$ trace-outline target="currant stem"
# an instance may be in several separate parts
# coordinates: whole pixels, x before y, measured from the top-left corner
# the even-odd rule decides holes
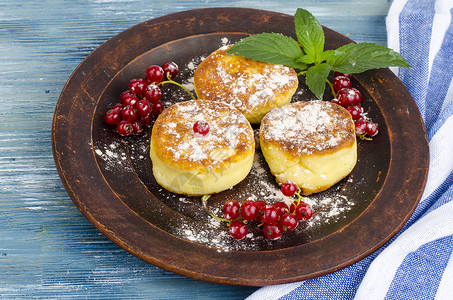
[[[211,195],[205,195],[201,197],[202,203],[202,204],[204,208],[210,216],[220,221],[227,222],[229,226],[231,223],[231,221],[217,216],[212,213],[207,206],[207,202]]]
[[[366,133],[362,133],[364,134],[357,135],[361,140],[365,140],[370,141],[373,139],[371,137],[367,137],[367,134]]]
[[[300,194],[301,191],[300,188],[298,188],[295,194],[298,198],[297,201],[297,205],[299,205],[301,201],[302,197]]]
[[[302,200],[300,199],[304,198],[300,194],[301,191],[299,187],[298,186],[296,193],[293,195],[297,196],[297,199],[292,199],[292,202],[296,208],[299,204],[300,204]]]
[[[297,74],[297,76],[305,75],[304,74],[308,71],[306,70],[304,71],[302,71]]]
[[[327,79],[326,81],[329,86],[330,86],[332,94],[334,97],[335,98],[337,97],[337,93],[336,93],[332,83]]]
[[[193,100],[196,100],[196,97],[185,87],[181,84],[171,79],[169,74],[167,74],[167,81],[163,81],[157,84],[158,86],[170,83],[175,85],[183,89],[190,95]]]

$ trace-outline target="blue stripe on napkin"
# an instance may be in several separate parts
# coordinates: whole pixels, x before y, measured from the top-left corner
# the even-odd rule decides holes
[[[431,39],[431,32],[434,16],[434,1],[427,1],[409,0],[406,4],[400,15],[399,21],[400,31],[400,53],[408,62],[412,69],[400,69],[399,74],[400,79],[403,81],[414,99],[419,100],[418,105],[423,116],[425,108],[424,98],[425,100],[428,88],[429,64],[429,57],[430,43],[426,42]]]
[[[446,33],[440,49],[433,63],[430,77],[428,93],[427,93],[425,102],[426,106],[425,124],[427,128],[430,128],[437,119],[443,106],[443,100],[446,96],[451,83],[451,76],[453,73],[453,23],[451,23]],[[438,80],[443,77],[446,80]],[[449,13],[453,13],[452,9]]]
[[[396,273],[385,299],[432,299],[435,297],[442,275],[444,269],[447,265],[453,249],[450,247],[453,243],[453,237],[449,236],[424,245],[414,252],[409,254],[405,259]],[[423,283],[416,279],[424,278]]]
[[[304,283],[283,297],[279,298],[280,299],[290,300],[297,299],[352,299],[354,296],[356,288],[360,283],[367,268],[373,257],[377,255],[376,253],[353,265],[346,269],[341,270],[331,274],[305,281]]]

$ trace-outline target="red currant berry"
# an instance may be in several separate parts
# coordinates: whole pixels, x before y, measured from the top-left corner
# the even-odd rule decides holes
[[[155,115],[159,115],[164,109],[164,105],[162,101],[161,100],[157,100],[157,101],[152,102],[152,110],[151,114]]]
[[[287,214],[282,215],[280,219],[279,224],[283,229],[284,231],[289,230],[289,231],[294,230],[297,226],[299,222],[295,215],[294,215],[290,213],[285,213]]]
[[[196,121],[193,126],[193,130],[194,132],[202,135],[206,135],[209,132],[210,128],[208,123],[204,121],[199,121],[201,120],[197,121]]]
[[[355,130],[356,134],[361,135],[366,133],[367,129],[367,121],[364,119],[360,119],[355,121]]]
[[[136,121],[138,118],[139,117],[134,107],[132,106],[124,106],[121,112],[121,118],[124,120],[131,122]]]
[[[299,220],[306,221],[310,219],[312,217],[313,213],[311,206],[304,202],[302,202],[296,207],[295,214],[295,215]]]
[[[144,126],[150,126],[152,121],[152,116],[150,115],[146,115],[148,116],[143,116],[139,118],[139,120],[143,127]]]
[[[282,192],[285,196],[290,197],[294,196],[294,195],[297,191],[297,186],[293,181],[289,180],[282,184],[281,189]]]
[[[265,223],[266,224],[277,224],[278,222],[279,217],[279,213],[277,209],[271,205],[266,205],[261,216],[261,221]]]
[[[137,103],[139,99],[134,95],[128,95],[130,96],[125,96],[122,100],[122,102],[121,102],[123,106],[132,106],[136,104],[134,103]]]
[[[336,98],[334,98],[330,100],[330,102],[336,104],[341,105],[338,99]]]
[[[240,209],[240,204],[236,201],[232,200],[228,200],[223,206],[223,215],[225,219],[230,220],[235,220],[239,217],[241,212]]]
[[[134,96],[134,92],[133,94],[130,90],[126,90],[122,92],[120,96],[120,101],[122,102],[125,97],[130,96]]]
[[[266,238],[267,238],[271,240],[275,240],[279,238],[280,238],[283,233],[283,228],[280,226],[278,225],[266,224],[263,227],[263,232]]]
[[[279,201],[275,203],[274,202],[273,207],[276,208],[279,214],[279,216],[281,216],[288,212],[289,212],[289,210],[288,206],[285,202],[281,201]]]
[[[258,207],[260,212],[262,212],[266,206],[268,204],[264,201],[260,200],[255,202]]]
[[[358,89],[354,88],[350,88],[354,94],[353,100],[352,101],[352,105],[359,105],[362,101],[362,95],[360,91]]]
[[[122,136],[127,136],[133,133],[133,129],[134,130],[132,125],[131,122],[123,120],[117,124],[117,129],[118,133]]]
[[[149,101],[145,99],[142,99],[136,103],[134,107],[135,107],[139,116],[146,116],[150,115],[152,111],[152,107],[150,105]]]
[[[146,78],[148,83],[152,83],[156,84],[162,82],[164,75],[165,74],[163,69],[160,66],[156,65],[152,65],[148,67],[146,71]]]
[[[337,97],[340,104],[341,105],[345,107],[353,105],[357,105],[361,103],[362,99],[361,92],[354,88],[342,88],[342,89],[338,91],[338,93]]]
[[[261,217],[263,214],[264,208],[266,207],[267,203],[263,201],[259,200],[255,202],[258,207],[259,213],[256,219],[255,220],[255,221],[260,222],[261,222]]]
[[[123,105],[122,103],[118,103],[114,105],[110,108],[117,111],[121,113],[122,107],[123,109]]]
[[[370,121],[367,122],[366,132],[368,136],[373,137],[377,135],[378,133],[378,124]]]
[[[107,124],[112,125],[117,125],[121,120],[121,113],[118,111],[114,109],[109,109],[104,115],[104,120]]]
[[[251,200],[246,200],[248,201],[243,202],[241,206],[241,215],[244,220],[250,221],[255,220],[258,216],[260,211],[258,206],[255,202]]]
[[[231,223],[229,227],[229,232],[232,237],[237,240],[241,240],[245,238],[248,232],[248,228],[246,224],[244,222],[240,221],[235,221]]]
[[[358,120],[362,115],[363,111],[362,107],[357,105],[352,105],[354,106],[349,106],[345,108],[349,111],[349,112],[351,115],[353,120]]]
[[[351,83],[349,78],[344,76],[338,76],[334,78],[333,83],[333,87],[336,92],[343,88],[350,88]]]
[[[351,78],[351,74],[346,74],[339,72],[334,72],[334,77],[343,76],[349,78]]]
[[[170,76],[171,79],[175,78],[177,76],[178,72],[179,69],[177,64],[173,62],[166,62],[162,67],[162,68],[164,71],[165,77]]]
[[[161,99],[162,93],[160,87],[154,84],[149,84],[146,88],[144,94],[144,98],[152,102],[155,102]]]
[[[339,90],[337,94],[338,103],[342,106],[345,107],[352,105],[350,100],[348,94],[349,89],[344,88],[344,89]]]
[[[143,130],[143,128],[140,122],[138,121],[133,121],[135,122],[131,122],[133,129],[133,130],[132,134],[137,135],[139,135]]]
[[[145,91],[147,84],[144,79],[140,79],[142,78],[138,79],[132,79],[129,83],[129,90],[134,94],[139,97],[142,97]]]

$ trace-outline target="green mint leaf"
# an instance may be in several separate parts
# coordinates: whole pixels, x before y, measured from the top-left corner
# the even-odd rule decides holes
[[[300,57],[297,61],[304,64],[313,64],[314,62],[314,58],[312,56],[306,55],[304,55]]]
[[[314,94],[318,99],[322,99],[323,95],[326,85],[327,78],[331,70],[331,66],[326,63],[322,63],[317,65],[312,66],[307,70],[306,75],[306,84],[308,87]]]
[[[396,52],[384,46],[371,43],[358,43],[360,44],[350,43],[335,50],[325,55],[326,62],[332,66],[332,70],[348,74],[359,73],[372,69],[391,67],[399,67],[410,68],[410,67],[406,60]]]
[[[321,25],[311,13],[304,9],[298,8],[294,17],[295,27],[297,38],[302,47],[306,54],[312,57],[315,63],[321,63],[322,61],[318,57],[324,50],[325,38],[323,29]]]
[[[335,50],[327,50],[323,52],[319,55],[319,58],[321,62],[326,61],[332,58],[335,53]]]
[[[302,63],[298,62],[298,60],[303,54],[303,53],[298,43],[292,38],[276,33],[263,33],[250,36],[243,39],[234,44],[227,52],[227,54],[242,56],[254,60],[274,64],[286,65],[287,66],[298,69],[305,69],[306,65]]]

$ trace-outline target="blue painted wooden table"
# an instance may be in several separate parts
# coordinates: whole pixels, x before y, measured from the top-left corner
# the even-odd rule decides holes
[[[120,248],[97,231],[76,208],[61,183],[54,164],[51,147],[51,127],[54,110],[63,86],[79,63],[98,46],[118,33],[140,22],[170,13],[196,8],[228,6],[259,8],[293,15],[297,7],[302,7],[312,12],[322,24],[345,35],[358,42],[366,41],[386,45],[385,17],[391,2],[386,0],[342,0],[260,1],[207,1],[83,0],[79,1],[47,0],[2,0],[0,4],[0,250],[0,299],[38,299],[61,298],[94,299],[244,299],[258,287],[242,287],[216,284],[194,280],[162,270],[135,257]]]

